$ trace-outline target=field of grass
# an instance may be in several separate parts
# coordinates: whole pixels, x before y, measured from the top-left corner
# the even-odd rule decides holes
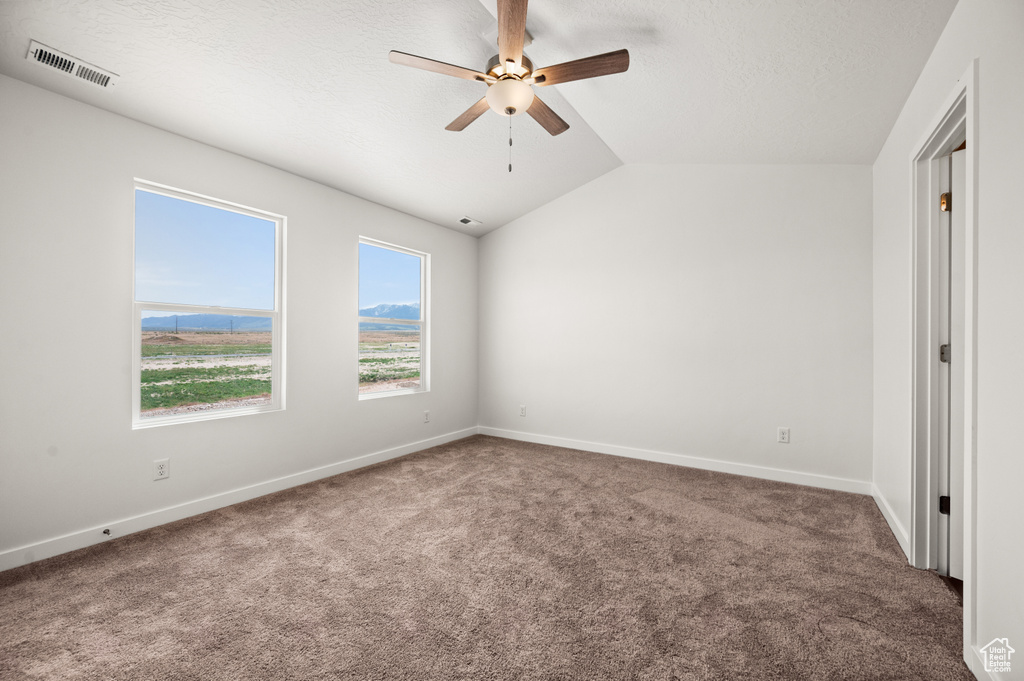
[[[271,343],[266,344],[240,345],[221,345],[211,344],[190,346],[142,345],[142,357],[224,355],[231,354],[248,355],[271,354]]]
[[[249,365],[245,366],[175,366],[165,369],[144,369],[141,373],[141,385],[155,385],[165,383],[176,383],[194,381],[214,381],[225,382],[225,379],[231,379],[251,377],[255,374],[264,373],[263,368],[257,365]]]
[[[142,336],[141,407],[142,416],[195,410],[195,405],[214,405],[210,408],[230,407],[241,402],[247,404],[269,402],[271,394],[271,334],[267,332],[228,333],[194,332],[171,333],[146,331]],[[360,393],[416,387],[420,379],[420,337],[418,331],[376,331],[359,333],[359,389]]]
[[[185,405],[218,403],[242,398],[271,397],[271,380],[265,380],[237,378],[230,381],[183,381],[168,385],[152,386],[142,386],[141,407],[142,412],[159,408],[171,408]]]
[[[376,392],[387,389],[415,387],[419,385],[420,371],[420,336],[418,330],[409,332],[397,331],[368,331],[360,333],[359,344],[359,393]]]
[[[142,335],[141,406],[142,416],[157,409],[162,413],[177,413],[195,405],[233,406],[243,399],[250,403],[269,402],[271,391],[271,336],[269,332],[231,333],[182,333],[174,334],[150,332]]]
[[[374,370],[364,371],[361,366],[360,371],[360,386],[386,381],[419,378],[421,372],[417,369],[413,370],[397,371],[393,370],[375,371]]]

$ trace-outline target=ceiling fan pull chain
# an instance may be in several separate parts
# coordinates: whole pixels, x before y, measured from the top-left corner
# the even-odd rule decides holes
[[[510,114],[509,119],[509,164],[508,169],[510,174],[512,171],[512,117]]]

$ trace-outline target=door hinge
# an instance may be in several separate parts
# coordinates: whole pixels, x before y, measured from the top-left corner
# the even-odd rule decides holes
[[[949,496],[939,496],[939,510],[940,514],[950,515],[950,506],[951,500]]]
[[[949,212],[951,209],[951,194],[948,192],[941,194],[940,199],[940,211],[945,212]]]
[[[947,363],[951,363],[951,352],[949,344],[940,345],[939,356],[940,362]]]

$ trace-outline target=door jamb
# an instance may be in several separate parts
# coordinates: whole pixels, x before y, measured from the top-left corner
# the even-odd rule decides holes
[[[935,327],[936,297],[932,295],[936,273],[937,243],[932,237],[939,217],[937,158],[950,152],[959,140],[967,139],[965,207],[966,205],[964,346],[956,355],[964,360],[964,497],[963,501],[964,537],[963,652],[965,660],[973,671],[980,658],[977,653],[976,474],[977,269],[978,121],[978,62],[976,58],[959,81],[911,159],[913,232],[912,237],[913,276],[912,413],[911,564],[922,569],[935,568],[937,563],[937,517],[938,494],[937,437],[937,387],[932,380],[931,368],[938,352]]]

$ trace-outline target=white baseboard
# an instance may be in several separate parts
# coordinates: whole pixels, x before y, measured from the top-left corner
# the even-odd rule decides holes
[[[871,493],[878,507],[894,535],[907,558],[908,562],[912,562],[910,536],[908,532],[899,521],[895,513],[885,498],[877,487],[872,482],[871,487]]]
[[[973,659],[967,660],[969,669],[979,681],[1010,681],[1010,676],[1003,673],[986,671],[984,665],[984,657],[980,650],[977,646],[973,646],[969,655],[973,655]],[[1015,666],[1016,660],[1010,659]],[[1014,678],[1020,678],[1015,676]]]
[[[781,469],[657,451],[577,440],[565,438],[480,426],[478,433],[511,439],[633,458],[764,479],[867,495],[873,494],[871,482]]]
[[[9,569],[103,542],[108,540],[182,519],[324,478],[398,457],[476,434],[478,429],[473,427],[393,448],[372,453],[245,487],[128,518],[114,520],[99,526],[0,552],[0,571]],[[103,535],[103,529],[110,529],[110,535]]]

